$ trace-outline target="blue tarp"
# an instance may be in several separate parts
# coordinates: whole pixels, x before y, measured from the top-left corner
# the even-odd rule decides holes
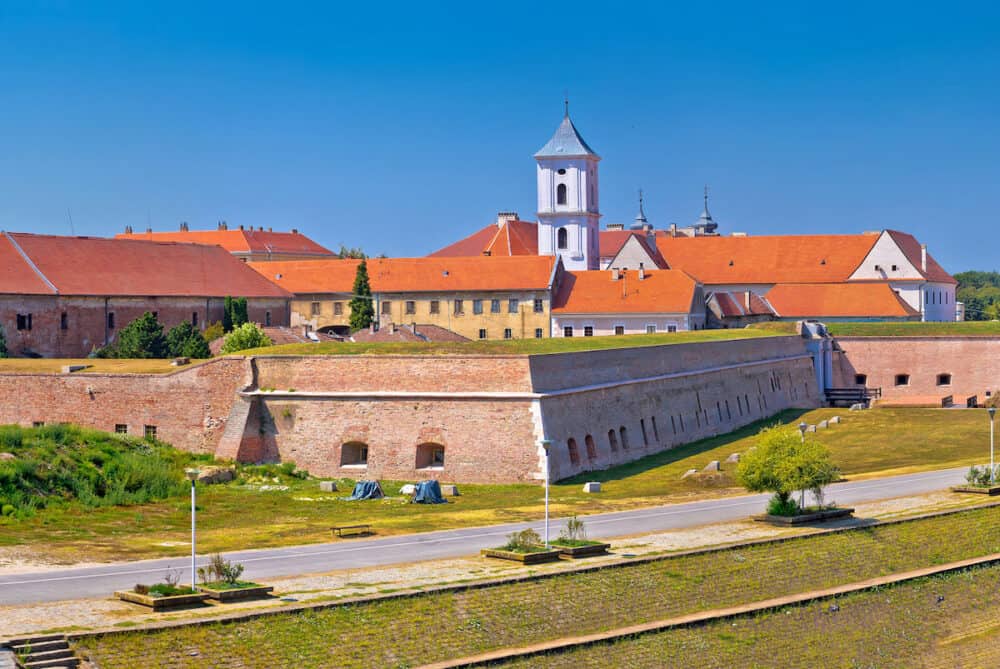
[[[414,497],[412,501],[415,503],[434,504],[449,503],[443,498],[438,480],[429,480],[417,483]]]
[[[352,501],[374,499],[379,499],[384,496],[381,487],[377,481],[358,481],[355,486],[352,495],[343,499],[347,501]]]

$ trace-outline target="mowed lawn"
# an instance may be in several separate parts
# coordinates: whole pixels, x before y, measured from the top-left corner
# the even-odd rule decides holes
[[[732,433],[662,452],[610,470],[589,473],[552,485],[552,512],[557,516],[595,513],[743,493],[733,480],[735,466],[724,462],[731,453],[747,451],[761,426],[780,423],[791,429],[801,421],[812,423],[840,414],[844,423],[808,436],[828,446],[847,477],[918,471],[979,463],[989,460],[988,421],[984,410],[891,409],[856,412],[822,409],[807,412],[789,411]],[[199,549],[202,553],[330,541],[332,525],[370,523],[380,536],[538,519],[543,509],[542,487],[535,485],[459,485],[460,495],[439,506],[410,504],[397,493],[403,482],[382,481],[388,499],[353,503],[338,499],[349,494],[353,481],[340,481],[341,493],[321,493],[317,481],[283,477],[266,485],[288,486],[288,490],[268,490],[255,486],[232,484],[199,487]],[[0,519],[0,547],[25,547],[37,558],[72,563],[84,556],[94,561],[183,555],[187,552],[190,520],[187,498],[140,506],[87,509],[72,505],[45,510],[26,520]],[[723,463],[721,472],[706,479],[680,480],[687,469],[701,469],[713,459]],[[583,494],[582,481],[602,481],[603,493]]]

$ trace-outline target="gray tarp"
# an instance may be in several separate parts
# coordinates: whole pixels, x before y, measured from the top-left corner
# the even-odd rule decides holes
[[[414,497],[412,501],[415,503],[434,504],[449,503],[443,498],[438,480],[429,480],[417,483]]]
[[[358,481],[355,486],[352,495],[343,499],[347,501],[352,501],[374,499],[379,499],[384,497],[383,492],[378,481]]]

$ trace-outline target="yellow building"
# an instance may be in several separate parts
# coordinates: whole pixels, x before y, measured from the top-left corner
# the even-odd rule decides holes
[[[471,339],[538,338],[551,336],[551,300],[554,286],[562,269],[558,259],[550,256],[482,257],[372,259],[366,260],[377,322],[382,327],[393,324],[435,325]],[[295,296],[291,305],[291,326],[308,326],[311,330],[347,334],[350,329],[350,303],[359,260],[349,259],[251,263],[251,267]]]

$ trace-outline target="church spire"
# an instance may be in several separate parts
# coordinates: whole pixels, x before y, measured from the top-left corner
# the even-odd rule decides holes
[[[704,203],[703,207],[703,211],[694,225],[695,229],[701,229],[704,233],[711,234],[716,231],[718,225],[713,219],[709,211],[708,205],[709,193],[709,187],[705,184],[703,199]]]
[[[644,212],[644,203],[643,190],[640,188],[638,192],[639,206],[639,210],[631,227],[634,230],[645,230],[649,225],[648,221]]]

